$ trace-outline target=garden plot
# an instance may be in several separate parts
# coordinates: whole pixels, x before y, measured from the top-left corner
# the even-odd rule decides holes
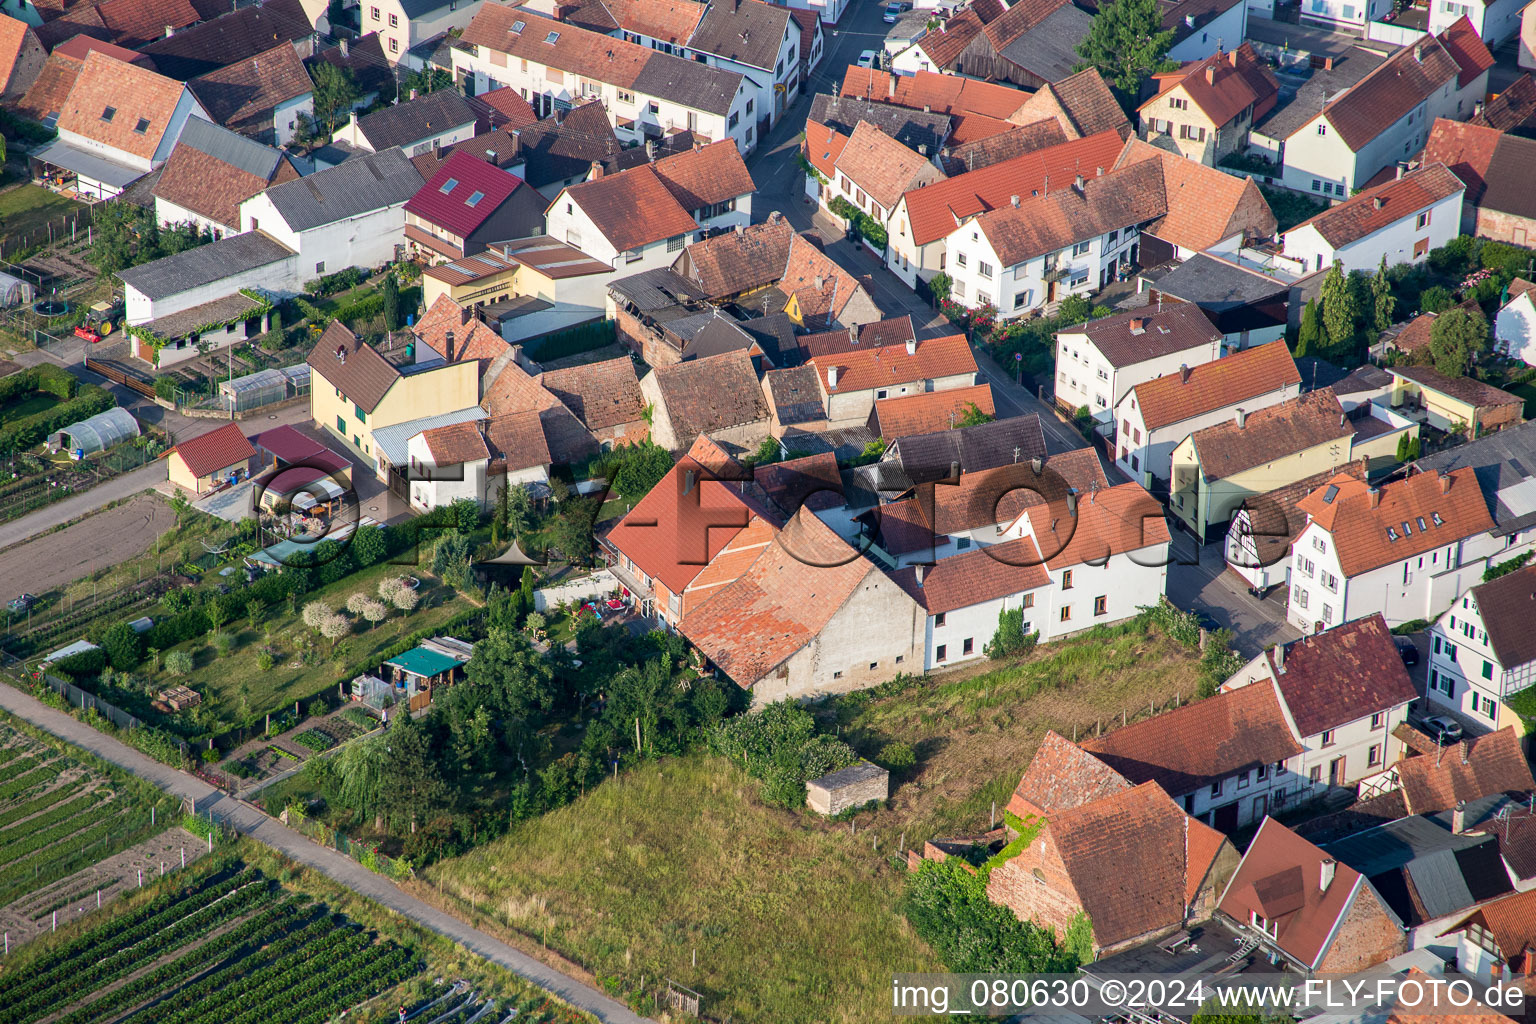
[[[13,948],[106,906],[159,877],[193,863],[208,850],[203,840],[179,828],[173,828],[52,884],[33,891],[0,910],[0,928]]]
[[[0,723],[0,905],[9,904],[28,893],[46,887],[165,829],[178,810],[173,798],[140,797],[66,754],[60,747],[39,741]]]
[[[322,717],[307,716],[297,724],[291,712],[272,717],[271,730],[265,737],[243,744],[217,767],[220,772],[248,784],[262,781],[298,766],[310,757],[329,750],[379,727],[379,720],[354,703]]]
[[[16,971],[0,976],[0,1024],[74,1024],[110,1020],[150,1024],[265,1024],[279,1020],[293,1024],[319,1024],[392,991],[424,971],[421,955],[362,927],[309,896],[286,889],[257,869],[232,865],[120,910],[89,930],[50,945]]]

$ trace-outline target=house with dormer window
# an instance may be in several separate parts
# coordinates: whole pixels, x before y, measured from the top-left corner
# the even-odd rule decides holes
[[[1536,567],[1526,567],[1469,588],[1430,628],[1429,703],[1455,713],[1456,717],[1479,731],[1494,731],[1511,724],[1522,725],[1522,718],[1505,704],[1508,698],[1536,684]]]

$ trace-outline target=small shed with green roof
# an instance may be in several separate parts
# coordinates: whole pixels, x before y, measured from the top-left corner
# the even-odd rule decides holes
[[[403,688],[412,711],[431,704],[433,688],[452,683],[459,677],[463,660],[424,645],[407,651],[384,662],[380,673],[398,689]]]

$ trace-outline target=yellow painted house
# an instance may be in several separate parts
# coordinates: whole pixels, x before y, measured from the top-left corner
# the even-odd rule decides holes
[[[1240,408],[1233,419],[1193,432],[1176,447],[1172,455],[1170,508],[1203,543],[1214,529],[1223,532],[1245,498],[1269,492],[1364,457],[1377,464],[1395,462],[1396,445],[1403,431],[1417,435],[1417,424],[1372,406],[1351,417],[1331,391],[1318,391],[1246,415]]]
[[[1463,434],[1470,439],[1522,422],[1524,399],[1471,377],[1449,377],[1428,366],[1403,365],[1387,368],[1394,378],[1390,400],[1394,408],[1406,407],[1410,414],[1439,429]]]
[[[603,306],[603,284],[613,273],[612,268],[564,242],[549,236],[535,236],[490,246],[481,253],[427,268],[423,274],[423,308],[430,309],[440,296],[446,295],[463,308],[473,308],[518,298],[534,298],[554,303]]]
[[[379,479],[388,479],[389,466],[374,440],[374,431],[387,426],[471,408],[479,403],[479,364],[475,359],[446,364],[428,350],[417,350],[416,357],[429,357],[419,362],[394,363],[369,345],[364,344],[340,322],[333,322],[320,337],[306,360],[313,374],[310,396],[311,418],[375,466]]]

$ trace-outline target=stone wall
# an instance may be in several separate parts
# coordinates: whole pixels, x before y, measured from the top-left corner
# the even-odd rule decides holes
[[[1523,246],[1530,246],[1536,243],[1536,220],[1479,207],[1476,214],[1476,235],[1483,238]]]
[[[1317,969],[1317,973],[1354,973],[1385,961],[1407,950],[1407,937],[1394,916],[1382,903],[1371,886],[1362,879],[1360,885],[1331,945]]]
[[[884,801],[889,795],[889,774],[882,771],[874,777],[857,781],[829,790],[812,782],[807,784],[807,804],[814,811],[829,816],[838,814],[847,809],[862,806],[872,801]]]

